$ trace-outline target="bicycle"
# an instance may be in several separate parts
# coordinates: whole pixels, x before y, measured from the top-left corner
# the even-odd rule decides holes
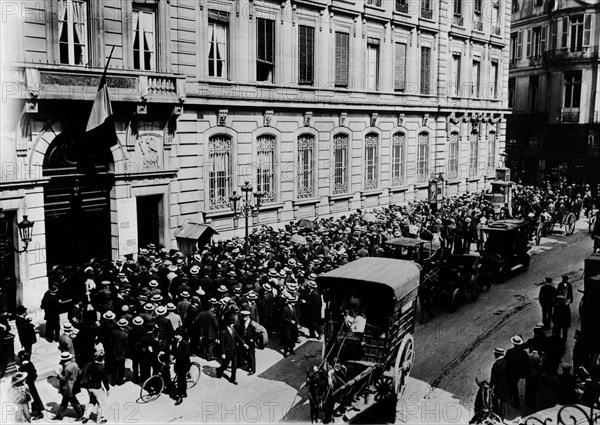
[[[140,389],[140,399],[145,403],[156,400],[160,396],[164,389],[165,385],[164,381],[160,373],[151,376],[145,380]],[[192,361],[187,376],[187,388],[188,390],[194,387],[198,382],[202,374],[200,365],[198,362]],[[170,374],[173,384],[176,385],[176,376],[172,370],[173,362],[169,363]]]

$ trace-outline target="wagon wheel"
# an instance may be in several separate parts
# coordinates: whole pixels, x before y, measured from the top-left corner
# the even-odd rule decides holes
[[[393,376],[393,387],[396,395],[401,395],[405,388],[407,379],[413,366],[414,358],[414,337],[410,334],[404,335],[404,337],[399,347],[394,365]]]
[[[565,235],[569,236],[573,234],[575,229],[575,225],[576,219],[575,215],[573,213],[569,213],[566,218],[565,223]]]
[[[454,312],[456,311],[459,305],[460,299],[460,290],[459,288],[455,288],[452,293],[451,300],[451,311]]]
[[[477,300],[480,294],[480,287],[477,280],[477,275],[476,273],[473,273],[469,274],[469,280],[470,298],[471,302],[473,302]]]
[[[391,378],[383,375],[382,375],[375,381],[375,400],[378,401],[384,400],[395,394],[395,389]]]

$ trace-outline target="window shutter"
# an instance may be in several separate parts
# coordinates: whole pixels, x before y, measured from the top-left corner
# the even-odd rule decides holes
[[[225,23],[229,23],[229,13],[224,11],[209,9],[208,14],[209,21],[212,21]]]
[[[420,90],[422,94],[430,94],[430,81],[431,77],[430,70],[430,47],[421,47],[421,63],[420,82],[421,90]]]
[[[266,48],[266,60],[270,63],[274,63],[273,53],[274,39],[274,21],[270,20],[265,20],[266,24],[265,31],[266,38],[265,42]]]
[[[591,18],[592,16],[590,14],[586,14],[584,17],[583,41],[583,46],[588,46],[590,45],[591,37]]]
[[[406,44],[402,43],[395,43],[395,66],[394,89],[400,91],[405,90],[406,72]]]
[[[521,29],[519,32],[518,30],[517,43],[517,59],[521,59],[522,58],[523,48],[523,32]]]
[[[335,47],[335,86],[348,87],[349,61],[349,34],[345,33],[336,32]]]
[[[258,60],[266,61],[266,20],[259,18],[257,20],[257,56]]]
[[[528,29],[527,31],[526,50],[526,57],[531,57],[531,53],[532,37],[532,29]]]
[[[546,42],[547,30],[547,26],[545,25],[544,24],[541,28],[541,42],[540,40],[541,46],[540,55],[544,53],[546,50]]]
[[[299,83],[312,84],[313,82],[314,49],[314,28],[300,25],[299,28]]]
[[[562,21],[561,42],[561,48],[566,48],[567,46],[568,40],[567,42],[568,36],[568,18],[563,16]]]

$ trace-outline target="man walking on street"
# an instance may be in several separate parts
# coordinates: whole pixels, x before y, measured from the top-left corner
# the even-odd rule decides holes
[[[33,344],[37,342],[36,332],[33,324],[31,318],[27,317],[27,308],[21,305],[17,307],[16,311],[17,317],[16,315],[15,321],[17,329],[20,342],[23,348],[26,352],[31,353]]]
[[[569,281],[569,276],[567,275],[563,275],[561,279],[563,280],[558,284],[557,289],[557,295],[561,295],[565,296],[568,305],[569,304],[573,303],[573,290],[572,285]]]
[[[558,336],[559,334],[565,343],[567,339],[568,330],[571,325],[571,312],[568,304],[566,304],[566,300],[564,295],[558,295],[556,298],[556,304],[554,308],[553,317],[553,321],[554,327],[558,332]]]
[[[60,382],[59,390],[62,397],[62,399],[57,413],[53,419],[56,420],[63,420],[65,412],[69,403],[72,405],[76,413],[77,420],[81,420],[83,416],[83,410],[74,392],[74,388],[78,375],[79,369],[72,355],[67,351],[61,353],[61,366],[58,372],[58,378]]]
[[[27,386],[28,386],[32,397],[31,410],[31,419],[34,420],[43,419],[44,417],[43,413],[44,409],[44,405],[40,397],[35,383],[38,377],[36,368],[30,360],[30,352],[26,351],[21,351],[17,354],[22,364],[19,367],[19,372],[27,373],[26,380]]]
[[[552,277],[546,277],[544,283],[541,287],[539,293],[539,302],[541,306],[542,312],[542,321],[545,327],[548,328],[550,327],[552,320],[552,314],[555,301],[555,296],[556,290],[552,283]]]
[[[240,326],[240,330],[239,334],[243,344],[243,351],[244,357],[248,366],[247,368],[249,376],[254,374],[256,370],[256,350],[255,343],[253,339],[253,334],[254,330],[253,326],[253,322],[250,317],[251,315],[250,311],[246,310],[242,310],[240,313],[243,320]]]
[[[127,328],[129,324],[127,320],[121,317],[117,323],[118,328],[112,331],[112,346],[113,352],[112,361],[113,361],[111,377],[111,384],[114,386],[123,384],[125,380],[125,363],[128,353],[128,333]]]
[[[86,385],[89,395],[89,402],[86,406],[84,416],[81,422],[88,423],[92,410],[96,407],[97,423],[106,423],[107,421],[104,416],[108,411],[107,398],[109,394],[109,384],[107,375],[105,370],[104,359],[104,352],[100,351],[94,354],[94,361],[88,365],[85,371],[87,375],[86,380]]]
[[[236,339],[239,338],[234,328],[234,321],[230,320],[228,323],[226,328],[221,331],[220,335],[221,353],[222,361],[221,366],[216,370],[217,378],[221,378],[224,372],[231,362],[231,368],[232,370],[230,380],[234,385],[238,385],[236,380],[237,360]]]

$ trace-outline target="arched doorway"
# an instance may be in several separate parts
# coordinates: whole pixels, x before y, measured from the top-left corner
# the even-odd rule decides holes
[[[114,184],[114,176],[111,170],[113,158],[109,147],[99,144],[85,143],[79,134],[63,132],[52,141],[44,157],[43,174],[50,179],[44,191],[47,265],[49,271],[56,265],[71,266],[81,265],[92,258],[111,259],[110,191]]]

